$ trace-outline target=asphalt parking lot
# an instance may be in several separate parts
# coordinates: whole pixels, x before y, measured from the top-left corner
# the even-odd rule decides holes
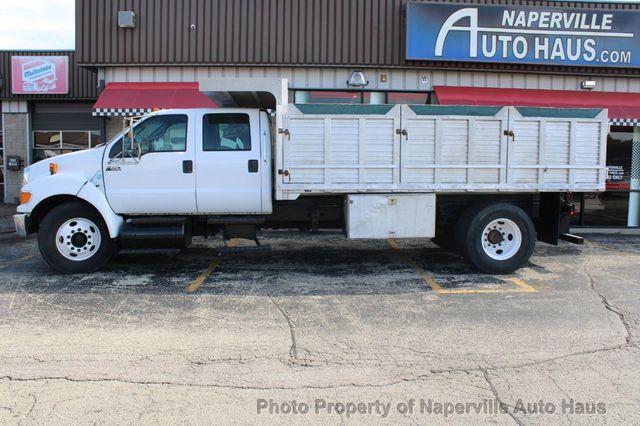
[[[521,424],[556,423],[639,423],[640,355],[637,347],[640,318],[640,236],[589,235],[584,246],[562,243],[557,247],[539,243],[530,264],[512,276],[493,276],[477,273],[455,255],[441,251],[429,241],[347,241],[335,233],[266,232],[260,238],[273,248],[269,251],[215,256],[221,240],[198,240],[182,255],[117,256],[102,272],[68,277],[52,272],[39,257],[34,237],[19,240],[9,228],[6,213],[0,227],[0,402],[1,424],[169,423],[388,424],[476,423]]]

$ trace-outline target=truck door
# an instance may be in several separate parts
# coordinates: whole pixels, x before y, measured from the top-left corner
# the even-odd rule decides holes
[[[163,114],[149,117],[135,126],[133,132],[134,140],[133,149],[127,133],[109,146],[103,160],[103,172],[106,195],[110,205],[115,212],[121,214],[180,214],[196,212],[195,179],[193,171],[194,149],[193,143],[194,135],[194,126],[189,124],[189,117],[185,114]],[[123,155],[123,137],[125,150]]]
[[[226,109],[219,112],[207,112],[200,114],[196,141],[196,178],[197,184],[196,195],[199,214],[250,214],[263,213],[262,200],[262,170],[265,164],[262,160],[259,111],[250,109]]]

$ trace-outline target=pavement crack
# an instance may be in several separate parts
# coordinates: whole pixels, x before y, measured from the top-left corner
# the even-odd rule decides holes
[[[270,294],[268,296],[270,300],[277,309],[278,309],[285,319],[288,325],[290,333],[291,339],[291,346],[289,351],[289,355],[291,363],[295,365],[299,364],[298,353],[296,339],[295,330],[295,326],[292,321],[287,311],[280,305],[276,301]]]
[[[395,382],[379,384],[370,384],[348,383],[332,385],[288,386],[273,386],[269,385],[261,386],[257,386],[208,383],[196,383],[155,380],[130,380],[122,378],[107,378],[101,377],[89,378],[61,376],[15,377],[17,376],[4,375],[0,377],[0,381],[5,380],[12,382],[23,382],[64,381],[74,383],[117,383],[129,385],[150,386],[178,386],[196,388],[227,389],[244,390],[257,390],[261,391],[268,390],[299,390],[304,389],[327,390],[331,390],[343,388],[382,388],[392,386],[400,383],[421,380],[425,377],[421,376],[412,379],[402,379]]]
[[[504,407],[508,407],[509,405],[505,403],[499,395],[495,386],[489,376],[487,369],[481,366],[477,367],[482,373],[485,380],[487,382],[494,397],[499,404],[499,405]],[[520,426],[524,426],[521,420],[517,418],[514,413],[510,410],[505,410],[508,415]]]
[[[626,331],[625,341],[627,346],[635,346],[633,342],[632,343],[631,327],[621,309],[615,306],[610,303],[605,295],[596,288],[595,281],[594,277],[589,273],[587,273],[591,290],[596,293],[601,300],[604,307],[609,311],[613,313],[618,317]]]
[[[21,424],[22,424],[23,420],[27,420],[29,418],[33,411],[37,403],[37,398],[35,394],[31,393],[27,394],[32,398],[33,398],[33,401],[29,410],[26,414],[24,418],[18,423]]]

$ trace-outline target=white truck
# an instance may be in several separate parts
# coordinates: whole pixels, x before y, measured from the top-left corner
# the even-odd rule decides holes
[[[220,93],[228,83],[238,91],[272,93],[272,109],[238,108],[163,110],[143,116],[105,145],[41,161],[25,168],[21,202],[13,219],[19,235],[37,232],[40,252],[50,267],[69,274],[98,270],[118,250],[179,250],[189,245],[193,236],[212,236],[221,233],[224,238],[254,238],[260,228],[342,228],[347,238],[433,238],[439,245],[456,250],[484,273],[510,273],[528,262],[537,239],[557,245],[564,217],[572,210],[563,195],[569,191],[604,191],[605,182],[605,152],[608,127],[607,110],[475,106],[287,104],[286,81],[266,82],[233,82],[215,81],[207,94]]]

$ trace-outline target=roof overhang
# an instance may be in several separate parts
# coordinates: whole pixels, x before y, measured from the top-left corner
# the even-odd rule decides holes
[[[608,108],[609,120],[610,124],[617,125],[632,125],[640,123],[640,93],[582,91],[517,89],[464,87],[443,86],[436,86],[434,89],[440,105],[479,105],[502,106],[523,106],[565,108]]]
[[[158,83],[152,82],[142,83],[108,83],[94,105],[93,116],[128,116],[141,115],[159,109],[190,108],[214,108],[219,107],[216,103],[199,90],[199,84],[195,82]]]

